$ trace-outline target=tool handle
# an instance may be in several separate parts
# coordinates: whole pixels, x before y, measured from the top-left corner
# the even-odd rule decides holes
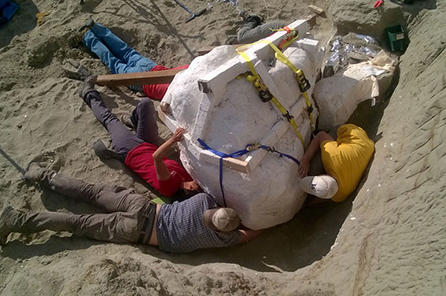
[[[174,0],[174,1],[188,12],[193,15],[193,13],[184,5],[177,0]]]

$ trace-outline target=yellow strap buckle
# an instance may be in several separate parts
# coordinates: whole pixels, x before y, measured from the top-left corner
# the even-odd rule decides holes
[[[257,91],[262,102],[267,102],[273,99],[273,96],[267,87],[263,82],[261,79],[256,79],[253,83]]]
[[[295,72],[296,76],[296,79],[298,83],[300,91],[303,93],[307,91],[311,86],[308,80],[305,76],[302,70],[300,69],[299,69]]]

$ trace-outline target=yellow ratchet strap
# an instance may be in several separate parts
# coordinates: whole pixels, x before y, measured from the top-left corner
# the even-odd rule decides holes
[[[287,34],[284,39],[280,42],[279,46],[279,50],[280,48],[282,50],[286,48],[296,40],[299,36],[298,31],[295,30],[286,26],[285,27],[278,30],[279,31],[286,31],[287,33]]]
[[[251,60],[245,52],[241,50],[237,49],[237,51],[243,58],[247,63],[252,75],[248,75],[247,80],[254,83],[253,84],[258,92],[260,97],[263,102],[272,101],[273,103],[282,114],[290,123],[294,130],[297,136],[300,140],[303,146],[305,147],[305,143],[302,136],[299,131],[296,123],[293,116],[284,107],[271,93],[263,82],[261,78],[258,73],[257,73]]]
[[[315,128],[313,118],[313,107],[309,98],[307,91],[310,87],[309,81],[306,78],[302,70],[301,69],[297,69],[294,65],[272,42],[265,40],[259,41],[261,42],[269,44],[271,48],[275,51],[275,56],[277,60],[278,60],[290,68],[296,75],[296,79],[298,83],[300,90],[303,94],[302,94],[305,100],[307,106],[307,110],[309,114],[310,121],[311,127],[311,131],[314,132]]]
[[[313,118],[313,113],[312,115],[313,108],[310,99],[309,99],[307,91],[310,87],[310,85],[303,72],[301,69],[297,69],[287,57],[271,42],[266,40],[259,41],[262,42],[270,45],[270,46],[275,52],[275,58],[290,68],[296,75],[296,79],[298,83],[300,90],[303,94],[307,106],[307,110],[309,114],[311,129],[313,133],[315,129]]]

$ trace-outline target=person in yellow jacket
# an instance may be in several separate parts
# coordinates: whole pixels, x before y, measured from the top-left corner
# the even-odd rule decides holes
[[[317,203],[321,201],[330,199],[336,202],[340,202],[346,199],[356,188],[374,152],[374,142],[367,135],[363,129],[353,124],[346,124],[340,126],[337,130],[337,139],[335,140],[328,134],[322,131],[317,134],[312,141],[306,151],[301,161],[299,172],[302,178],[300,187],[306,192],[318,198],[315,200],[309,200],[309,205]],[[311,176],[307,176],[311,160],[320,148],[322,163],[327,175]]]

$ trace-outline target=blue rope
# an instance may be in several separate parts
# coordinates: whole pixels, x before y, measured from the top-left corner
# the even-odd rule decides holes
[[[274,147],[264,146],[266,145],[261,145],[258,147],[267,150],[268,152],[277,153],[282,157],[285,157],[292,160],[293,161],[299,166],[300,166],[300,162],[294,157],[288,154],[286,154],[276,150],[275,149]]]
[[[250,152],[246,149],[241,150],[228,154],[215,150],[211,148],[206,144],[205,145],[204,141],[199,138],[196,140],[202,145],[204,149],[208,150],[217,155],[220,156],[219,165],[219,179],[220,187],[222,195],[224,206],[225,207],[227,206],[226,203],[224,191],[223,186],[223,159],[225,158],[232,157],[238,157]]]
[[[262,145],[258,145],[248,144],[245,149],[239,150],[235,152],[228,154],[215,150],[209,147],[202,139],[198,138],[197,140],[203,148],[215,154],[220,157],[219,164],[219,180],[224,206],[225,207],[227,206],[226,203],[224,191],[223,186],[223,159],[231,157],[232,158],[239,157],[247,153],[260,148],[273,153],[278,153],[281,157],[285,157],[292,160],[299,166],[300,162],[292,156],[278,151],[273,147]]]

